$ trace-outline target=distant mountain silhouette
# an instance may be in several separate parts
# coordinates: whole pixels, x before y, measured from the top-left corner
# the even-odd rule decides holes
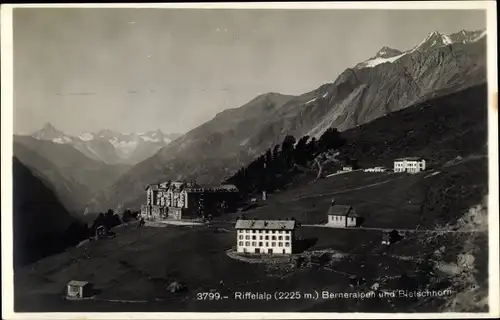
[[[106,129],[101,130],[97,132],[87,132],[83,133],[78,136],[70,136],[57,129],[50,123],[46,123],[41,129],[33,133],[31,137],[37,140],[44,141],[49,141],[58,144],[71,146],[84,154],[91,159],[110,164],[135,164],[155,154],[158,150],[166,145],[181,135],[173,133],[167,135],[159,129],[146,132],[136,133],[122,133]]]
[[[19,160],[33,171],[43,174],[54,188],[55,193],[66,208],[71,212],[78,212],[83,213],[88,202],[92,194],[106,187],[111,184],[125,171],[130,167],[127,165],[109,165],[103,162],[89,158],[69,144],[63,144],[45,140],[40,140],[27,136],[14,136],[14,154]]]

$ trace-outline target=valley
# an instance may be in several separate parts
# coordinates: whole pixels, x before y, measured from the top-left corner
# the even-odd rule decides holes
[[[109,186],[131,167],[123,164],[110,165],[103,162],[91,159],[71,146],[23,136],[14,136],[14,154],[20,161],[46,180],[52,185],[56,194],[68,210],[77,215],[83,215],[87,206],[89,200],[93,194]]]

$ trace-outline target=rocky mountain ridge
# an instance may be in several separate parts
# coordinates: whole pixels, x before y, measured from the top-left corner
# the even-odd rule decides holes
[[[379,56],[389,56],[395,61],[368,66],[357,65],[342,72],[334,82],[325,84],[314,90],[298,96],[286,96],[273,93],[262,95],[239,108],[225,111],[219,114],[210,121],[192,130],[162,149],[158,153],[135,166],[118,180],[110,189],[96,196],[92,202],[92,206],[138,206],[141,202],[144,185],[170,179],[184,179],[195,180],[201,183],[217,183],[225,179],[267,150],[282,142],[286,135],[292,135],[297,138],[307,135],[318,138],[329,128],[334,127],[341,131],[360,126],[376,119],[426,100],[466,89],[486,82],[486,37],[483,31],[471,31],[461,36],[453,34],[447,37],[456,41],[444,45],[445,37],[433,32],[421,42],[396,59],[392,55],[398,52],[379,52]],[[438,35],[443,44],[436,43]]]
[[[137,133],[133,132],[129,133],[122,133],[106,129],[101,130],[97,132],[85,132],[77,136],[70,136],[57,129],[50,123],[46,123],[42,128],[31,135],[34,139],[49,141],[60,144],[69,144],[92,159],[102,161],[109,164],[135,164],[153,155],[160,149],[168,144],[181,135],[178,134],[165,134],[160,129],[144,132]]]

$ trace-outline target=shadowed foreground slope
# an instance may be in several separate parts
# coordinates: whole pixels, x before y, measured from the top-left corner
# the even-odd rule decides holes
[[[32,262],[51,254],[64,250],[69,244],[73,244],[71,230],[77,231],[81,226],[78,220],[69,214],[51,189],[48,183],[44,182],[42,177],[38,177],[16,158],[14,156],[13,163],[13,206],[14,262],[15,266]]]

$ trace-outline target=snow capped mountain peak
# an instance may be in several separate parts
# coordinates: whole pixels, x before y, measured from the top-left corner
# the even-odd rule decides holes
[[[72,140],[71,138],[67,136],[62,132],[56,129],[52,124],[47,122],[44,125],[41,129],[32,134],[32,137],[38,140],[42,140],[53,141],[53,142],[62,144],[71,142]]]
[[[437,31],[433,31],[420,43],[411,51],[419,51],[423,52],[433,48],[441,46],[448,45],[452,43],[452,41],[449,36],[445,35],[443,35]]]
[[[96,133],[84,132],[78,137],[83,141],[88,141],[96,139],[102,139],[107,140],[114,143],[118,143],[119,141],[136,142],[144,141],[151,142],[157,142],[166,141],[170,142],[172,139],[168,138],[166,134],[161,131],[161,129],[153,130],[145,132],[138,132],[140,133],[132,132],[122,133],[118,132],[108,129],[102,129]],[[177,136],[176,133],[172,135]]]
[[[461,31],[447,35],[443,34],[438,31],[432,31],[416,46],[412,49],[402,52],[398,50],[385,46],[380,49],[375,56],[355,66],[356,69],[371,67],[386,63],[392,63],[404,56],[417,51],[422,53],[437,48],[454,44],[455,43],[462,43],[462,44],[475,42],[480,40],[486,36],[486,30],[471,31],[461,30]]]
[[[117,133],[112,131],[113,130],[106,129],[102,129],[96,133],[96,137],[101,138],[112,138],[117,135]]]
[[[391,63],[395,61],[404,55],[401,51],[385,46],[383,48],[379,50],[375,56],[363,62],[358,64],[355,68],[358,68],[373,67],[380,64],[387,63]]]
[[[34,135],[42,136],[45,135],[59,135],[63,133],[59,131],[50,123],[48,122],[46,123],[45,123],[41,129],[34,133]]]
[[[391,48],[386,46],[383,46],[372,59],[377,58],[389,58],[397,56],[402,54],[402,52],[396,49]]]
[[[477,41],[486,36],[486,30],[470,31],[462,30],[458,32],[446,35],[435,31],[431,33],[417,46],[411,52],[418,50],[422,52],[431,49],[456,43],[463,43],[461,44],[471,43]]]
[[[154,131],[149,131],[140,135],[140,137],[143,141],[154,142],[159,142],[163,141],[163,132],[159,129],[158,129]]]
[[[486,30],[484,29],[485,30],[481,30],[471,31],[462,30],[459,32],[450,34],[449,36],[453,43],[461,43],[463,44],[470,43],[478,41],[484,37],[486,36]]]
[[[103,129],[96,132],[83,132],[77,137],[73,138],[56,129],[51,123],[45,123],[41,129],[33,133],[32,137],[39,140],[47,140],[62,144],[80,141],[81,142],[90,142],[98,140],[103,141],[107,141],[112,144],[115,148],[128,150],[126,152],[131,152],[138,144],[143,142],[157,144],[163,144],[168,143],[178,136],[177,134],[165,134],[159,129],[146,132],[136,133],[137,132],[121,133],[108,129]]]
[[[85,132],[81,134],[80,133],[79,138],[83,141],[89,141],[94,139],[94,135],[93,133]]]

